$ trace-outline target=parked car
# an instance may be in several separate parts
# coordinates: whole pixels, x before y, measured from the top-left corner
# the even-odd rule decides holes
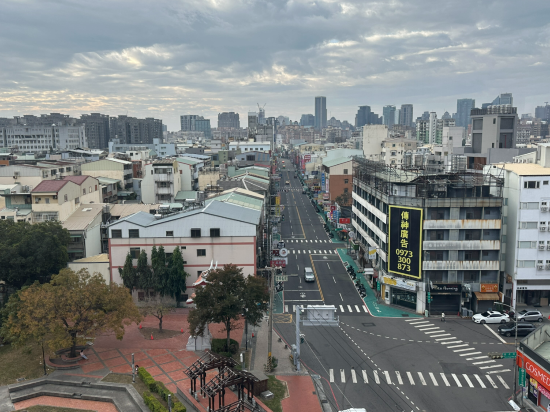
[[[315,276],[313,271],[311,267],[305,267],[304,270],[304,278],[305,282],[315,282]]]
[[[515,322],[509,322],[499,326],[498,330],[499,333],[508,337],[515,336],[515,329],[516,325]],[[517,333],[518,336],[525,336],[536,330],[536,326],[532,324],[528,323],[524,323],[522,324],[518,324],[517,327],[518,328]]]
[[[507,314],[503,314],[497,311],[487,311],[482,313],[474,315],[472,319],[475,323],[479,323],[483,324],[488,323],[505,323],[509,321],[509,317]]]
[[[290,181],[288,179],[285,183],[286,185],[290,185]]]
[[[517,312],[516,314],[518,321],[522,322],[529,321],[535,321],[542,322],[544,317],[540,311],[528,310],[524,309],[524,310]]]

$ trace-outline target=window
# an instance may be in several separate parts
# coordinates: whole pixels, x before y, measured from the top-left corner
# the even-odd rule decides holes
[[[548,179],[547,181],[543,181],[543,185],[548,185],[548,181],[549,183]]]
[[[508,198],[504,198],[504,206],[507,206],[508,204]]]
[[[68,196],[66,193],[64,196],[64,202],[67,202],[68,200]]]
[[[344,188],[344,193],[348,193],[349,189],[348,188]]]
[[[343,172],[344,174],[348,174],[348,169],[344,169]]]
[[[173,231],[166,231],[166,236],[169,237],[173,237],[174,235],[173,236]]]
[[[520,203],[520,209],[526,209],[535,210],[539,208],[539,203],[537,202],[524,202]]]
[[[536,242],[532,241],[519,241],[518,244],[518,248],[536,248]]]
[[[206,256],[206,249],[197,249],[197,256]]]
[[[139,229],[129,229],[129,238],[139,238]]]
[[[210,231],[210,237],[220,237],[220,229],[218,228],[211,228]]]
[[[201,275],[202,271],[198,270],[200,271],[197,271],[197,278]]]
[[[535,260],[518,260],[517,263],[517,267],[520,268],[534,268],[535,266]]]
[[[75,200],[75,204],[79,204],[80,202],[79,197],[76,197]]]
[[[493,118],[493,124],[496,124],[496,118]]]
[[[45,198],[45,203],[48,204],[50,203],[50,199],[49,198]]]
[[[537,222],[520,222],[520,229],[537,229]]]
[[[140,254],[140,249],[139,247],[137,248],[130,248],[130,254],[132,257],[132,259],[138,259]]]
[[[344,183],[347,184],[349,183],[349,179],[344,179]]]
[[[201,237],[201,229],[197,228],[193,229],[191,229],[191,237],[193,238],[197,238]]]
[[[524,188],[531,189],[540,188],[540,182],[538,181],[524,181]]]
[[[86,190],[84,187],[83,191],[83,195],[86,195]]]
[[[122,230],[118,229],[119,230],[114,229],[112,230],[111,231],[111,238],[122,238]]]

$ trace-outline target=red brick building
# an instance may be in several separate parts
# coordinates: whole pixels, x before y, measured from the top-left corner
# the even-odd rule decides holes
[[[334,159],[323,161],[322,172],[325,173],[325,192],[329,192],[329,198],[333,203],[340,196],[347,197],[347,202],[339,202],[340,206],[351,206],[353,182],[352,171],[352,160],[348,157],[341,157]]]

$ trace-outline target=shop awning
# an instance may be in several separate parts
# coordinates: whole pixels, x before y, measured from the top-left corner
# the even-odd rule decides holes
[[[475,296],[476,296],[477,300],[485,300],[500,301],[500,298],[498,293],[491,292],[491,293],[478,292],[474,292]]]

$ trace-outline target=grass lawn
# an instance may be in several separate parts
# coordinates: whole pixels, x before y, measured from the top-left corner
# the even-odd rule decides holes
[[[152,334],[155,340],[160,340],[174,337],[175,336],[181,335],[181,331],[178,331],[163,329],[161,333],[158,328],[143,327],[140,331],[144,338],[149,340]]]
[[[19,348],[15,348],[10,345],[5,345],[0,348],[0,385],[4,385],[16,383],[17,378],[35,379],[44,376],[42,361],[42,354],[41,347],[37,345],[30,345]],[[47,372],[51,373],[53,369],[46,368]],[[45,355],[48,356],[48,351]]]
[[[106,382],[128,384],[132,384],[141,397],[145,391],[149,391],[164,407],[168,408],[168,406],[164,399],[157,394],[150,391],[136,373],[135,382],[136,383],[132,383],[132,376],[124,374],[110,373],[103,378],[101,382]]]
[[[287,389],[285,384],[277,379],[276,379],[274,375],[268,375],[268,390],[274,394],[273,399],[267,400],[261,399],[262,402],[274,412],[282,412],[281,400],[286,396]]]
[[[50,406],[36,405],[37,406],[32,406],[25,409],[26,411],[31,412],[93,412],[95,411],[89,410],[75,409],[71,408],[59,407]]]

